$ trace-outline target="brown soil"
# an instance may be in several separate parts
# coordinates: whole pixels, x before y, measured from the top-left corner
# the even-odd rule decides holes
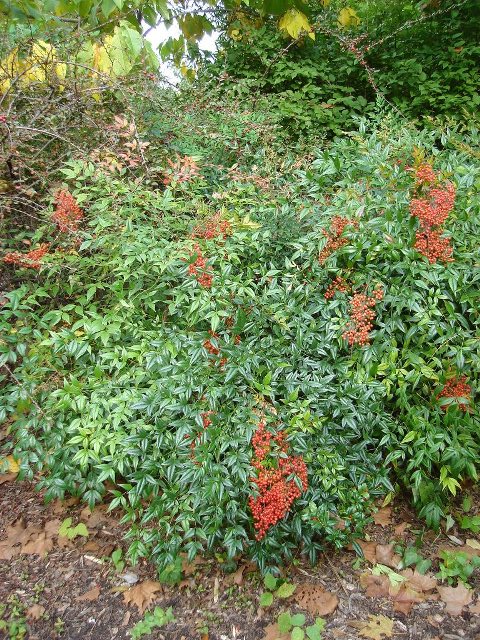
[[[74,523],[87,522],[89,538],[79,537],[72,541],[55,537],[52,548],[45,556],[20,553],[19,548],[10,560],[0,560],[0,619],[8,620],[15,607],[19,619],[26,619],[27,633],[23,637],[33,640],[67,639],[72,640],[129,640],[129,631],[141,617],[136,606],[125,604],[124,595],[129,588],[122,576],[128,570],[138,577],[138,584],[146,580],[159,580],[155,568],[145,561],[136,567],[125,567],[123,574],[116,571],[109,557],[115,548],[126,547],[123,528],[101,508],[91,516],[79,505],[71,502],[46,505],[31,483],[8,481],[0,485],[0,543],[4,540],[7,526],[21,519],[26,526],[35,525],[39,531],[47,523],[71,517]],[[184,578],[178,586],[163,586],[154,595],[150,606],[172,607],[176,621],[143,636],[148,639],[189,640],[263,640],[265,627],[275,621],[281,611],[302,612],[292,598],[279,601],[267,609],[259,608],[258,602],[263,586],[259,575],[251,564],[239,562],[244,572],[223,573],[214,559],[202,559],[194,564],[184,563]],[[394,610],[389,597],[367,597],[359,583],[360,574],[368,570],[368,563],[359,561],[351,551],[331,552],[324,556],[315,568],[301,562],[287,568],[283,576],[293,583],[319,586],[338,596],[339,603],[334,613],[323,617],[328,621],[322,639],[358,640],[363,637],[361,626],[372,615],[383,615],[394,621],[391,637],[400,640],[480,640],[480,616],[466,607],[458,617],[446,614],[444,603],[439,600],[418,602],[407,615]],[[371,525],[368,532],[371,540],[384,545],[394,538],[411,545],[422,528],[408,508],[401,505],[393,510],[392,522],[385,526]],[[428,533],[423,538],[422,555],[435,559],[438,546],[453,543],[446,537]],[[93,601],[77,599],[97,587],[99,592],[92,592]],[[475,537],[455,530],[448,533],[462,539]],[[405,531],[395,534],[395,527],[402,523],[409,523]],[[10,638],[7,632],[0,630],[0,637]],[[478,591],[478,580],[469,580]],[[477,603],[475,594],[471,608]],[[8,606],[1,614],[2,604]],[[314,617],[307,615],[310,624]]]

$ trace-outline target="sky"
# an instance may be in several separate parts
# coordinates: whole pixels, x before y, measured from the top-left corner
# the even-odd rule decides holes
[[[178,24],[174,23],[168,30],[163,23],[161,24],[147,34],[147,41],[148,39],[157,53],[159,44],[171,37],[178,37],[180,34],[180,30]],[[213,32],[210,34],[205,34],[200,41],[199,45],[202,50],[211,51],[216,51],[216,41],[219,33]],[[161,61],[160,67],[167,80],[173,83],[178,82],[178,72],[175,71],[172,65]]]

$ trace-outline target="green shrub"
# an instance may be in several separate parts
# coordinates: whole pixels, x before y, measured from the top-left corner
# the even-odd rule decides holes
[[[478,272],[475,254],[480,222],[478,199],[480,162],[458,146],[455,132],[442,132],[443,152],[433,145],[435,134],[395,128],[386,120],[383,127],[369,131],[363,122],[359,132],[315,154],[304,170],[289,164],[282,178],[272,176],[272,190],[239,181],[223,170],[159,189],[124,177],[105,176],[76,161],[64,169],[70,189],[87,215],[78,247],[65,234],[36,277],[8,295],[2,310],[2,361],[9,366],[2,380],[1,417],[9,420],[23,476],[32,477],[37,469],[48,500],[73,493],[92,504],[106,494],[106,482],[114,483],[112,507],[121,507],[130,529],[130,557],[153,556],[161,569],[175,565],[179,552],[224,551],[229,559],[246,552],[265,570],[301,551],[313,561],[326,543],[341,547],[361,532],[375,499],[393,490],[396,480],[407,486],[427,523],[437,527],[449,497],[468,478],[476,478],[478,415],[472,398],[465,412],[458,402],[446,407],[437,398],[451,375],[465,376],[474,390],[478,384]],[[420,147],[432,156],[436,172],[456,185],[458,198],[446,224],[454,247],[454,262],[430,264],[413,246],[418,222],[409,212],[414,180],[408,166],[421,161]],[[262,421],[273,439],[263,467],[275,473],[285,459],[302,459],[308,468],[308,490],[295,475],[284,479],[285,484],[299,482],[300,495],[264,538],[257,539],[248,500],[255,494],[252,439]],[[382,287],[384,298],[377,301],[370,345],[349,347],[345,338],[352,294],[370,294]],[[319,263],[335,215],[350,219],[335,250]],[[348,281],[350,290],[326,300],[325,292],[338,275]],[[54,230],[47,217],[36,238],[54,241]],[[467,140],[471,149],[479,144],[475,130]],[[224,220],[223,232],[204,234]]]

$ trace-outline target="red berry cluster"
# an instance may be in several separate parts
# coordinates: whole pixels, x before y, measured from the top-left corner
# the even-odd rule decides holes
[[[448,181],[443,187],[432,187],[428,186],[438,181],[431,165],[420,165],[416,172],[416,184],[421,187],[424,193],[424,197],[411,199],[410,210],[411,215],[419,219],[420,227],[416,233],[416,241],[414,247],[433,264],[439,261],[447,262],[453,260],[452,255],[453,251],[449,238],[442,237],[442,227],[455,204],[455,186]]]
[[[83,211],[81,210],[72,194],[68,191],[62,190],[56,194],[55,199],[56,208],[52,216],[52,220],[56,223],[62,232],[77,232],[79,224],[83,218]]]
[[[415,180],[418,185],[424,185],[433,184],[437,181],[437,177],[430,163],[422,163],[416,168],[415,175]]]
[[[218,213],[213,216],[203,225],[197,225],[192,233],[192,238],[200,238],[209,239],[218,238],[224,239],[232,233],[230,221],[221,218],[221,214]]]
[[[190,255],[190,257],[196,256],[195,261],[190,264],[187,271],[196,278],[200,285],[206,288],[211,288],[213,281],[213,277],[211,268],[208,268],[206,264],[206,260],[203,255],[199,244],[194,244],[194,251]]]
[[[334,296],[337,291],[346,293],[349,289],[349,285],[341,276],[337,276],[329,285],[324,295],[325,299],[329,300],[334,297]]]
[[[41,259],[47,254],[50,245],[47,243],[41,243],[39,247],[24,254],[16,252],[7,253],[3,259],[4,262],[27,268],[30,268],[38,270],[41,265]]]
[[[261,540],[266,534],[269,528],[273,526],[287,514],[292,504],[308,487],[307,468],[302,458],[287,455],[288,445],[285,439],[285,434],[281,432],[274,436],[266,430],[265,422],[261,421],[252,439],[254,454],[251,463],[257,474],[252,480],[258,491],[258,496],[249,498],[249,504],[253,517],[257,540]],[[275,457],[276,467],[271,467],[272,457],[272,446],[275,443],[279,452],[284,455]],[[293,479],[287,480],[292,475],[298,476],[302,487],[302,491]]]
[[[453,250],[450,244],[450,238],[442,237],[439,231],[428,228],[416,232],[416,240],[414,248],[427,258],[432,264],[438,261],[447,262],[453,261]]]
[[[332,219],[330,231],[323,229],[322,231],[323,235],[327,238],[327,242],[325,246],[321,251],[318,258],[319,263],[323,265],[327,258],[335,251],[343,246],[347,243],[347,238],[341,237],[346,227],[349,226],[357,227],[358,223],[340,216],[336,216]]]
[[[203,345],[204,347],[208,352],[209,353],[213,355],[219,355],[220,351],[220,348],[212,343],[210,339],[208,339],[204,341]],[[210,332],[211,336],[216,340],[220,339],[218,334],[214,332]]]
[[[459,378],[455,377],[447,381],[443,389],[437,397],[438,400],[443,397],[448,398],[460,398],[469,400],[471,397],[472,387],[468,385],[466,375]],[[467,402],[458,402],[458,406],[461,410],[466,411],[469,409]],[[446,410],[447,406],[443,406],[443,410]]]
[[[350,346],[357,344],[363,346],[369,343],[370,337],[370,333],[373,327],[373,322],[375,318],[375,312],[373,309],[377,303],[383,299],[383,290],[378,284],[371,297],[364,294],[354,294],[350,301],[351,311],[350,319],[347,330],[344,332],[342,337],[347,340]]]

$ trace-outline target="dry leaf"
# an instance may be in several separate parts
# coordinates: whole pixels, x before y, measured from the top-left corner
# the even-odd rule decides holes
[[[323,616],[333,613],[336,609],[339,602],[338,597],[334,594],[324,590],[322,586],[315,584],[302,584],[297,587],[294,595],[294,599],[300,607],[315,616]]]
[[[45,532],[41,532],[37,537],[23,545],[21,549],[22,554],[38,555],[42,557],[46,556],[47,553],[52,550],[53,546],[53,542],[51,538],[47,538]]]
[[[28,608],[26,612],[26,616],[28,620],[37,620],[41,618],[41,617],[45,612],[45,607],[41,606],[42,605],[35,604]]]
[[[58,519],[54,519],[45,523],[44,527],[44,531],[47,537],[58,537],[58,535],[59,529],[62,523],[62,521]]]
[[[466,541],[466,545],[471,548],[476,550],[480,550],[480,542],[475,539],[467,539]]]
[[[472,590],[468,589],[460,582],[457,587],[438,587],[438,591],[441,599],[446,605],[445,611],[452,615],[462,615],[463,607],[471,603],[472,599]]]
[[[387,545],[383,545],[377,544],[375,552],[376,559],[378,563],[385,565],[391,568],[396,569],[400,565],[401,559],[399,555],[394,553],[394,547],[393,543]]]
[[[93,588],[82,595],[77,597],[76,601],[80,602],[81,601],[92,601],[97,600],[100,594],[100,589],[97,587]]]
[[[5,474],[0,474],[0,485],[4,484],[4,483],[12,481],[16,478],[18,474],[16,473],[7,473]]]
[[[357,540],[358,545],[360,546],[364,555],[365,559],[374,564],[376,563],[376,551],[377,543],[371,541],[369,542],[361,540]]]
[[[407,522],[403,522],[394,528],[394,532],[395,536],[399,536],[403,534],[411,525]]]
[[[405,614],[409,614],[414,604],[425,601],[425,597],[423,593],[419,592],[405,584],[402,584],[397,594],[393,596],[394,606],[394,610]]]
[[[123,595],[124,601],[127,605],[136,605],[141,615],[153,602],[157,597],[157,592],[161,591],[161,586],[159,582],[150,580],[147,580],[132,587],[127,591],[125,591]]]
[[[233,580],[234,584],[239,585],[243,584],[243,574],[246,567],[246,565],[245,564],[241,564],[238,569],[234,572],[233,576]]]
[[[387,506],[378,510],[377,512],[373,514],[374,523],[383,527],[389,526],[391,523],[391,514],[392,508]]]
[[[392,636],[393,628],[393,620],[383,615],[369,615],[369,622],[360,627],[359,632],[362,637],[368,638],[374,640],[382,640],[382,638],[387,637],[388,638]]]
[[[417,590],[427,592],[433,590],[437,585],[437,580],[432,574],[428,574],[422,575],[417,570],[413,571],[411,569],[407,569],[403,571],[402,570],[401,575],[407,578],[408,585]]]
[[[182,555],[182,571],[185,577],[188,577],[196,573],[198,565],[204,564],[205,560],[198,556],[196,556],[192,562],[187,561],[186,555]]]
[[[274,623],[266,626],[264,630],[265,635],[263,636],[262,640],[290,640],[290,633],[281,634],[279,630],[278,624]]]
[[[360,585],[366,590],[365,593],[368,597],[385,597],[390,595],[390,590],[391,584],[389,578],[385,575],[374,575],[367,573],[360,574]]]

